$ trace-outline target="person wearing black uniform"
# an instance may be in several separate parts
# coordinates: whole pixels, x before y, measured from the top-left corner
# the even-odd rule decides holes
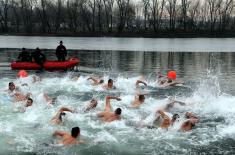
[[[62,41],[60,41],[60,45],[57,47],[56,51],[56,55],[58,59],[58,61],[63,61],[61,62],[65,61],[65,59],[67,55],[67,51],[65,46],[64,46]]]
[[[23,62],[31,62],[32,60],[31,56],[30,56],[29,52],[27,52],[25,48],[22,48],[22,50],[18,57],[18,61]]]
[[[43,65],[46,60],[46,58],[44,54],[40,52],[42,51],[37,47],[36,49],[32,54],[32,56],[35,62],[41,66],[41,71],[43,69]]]

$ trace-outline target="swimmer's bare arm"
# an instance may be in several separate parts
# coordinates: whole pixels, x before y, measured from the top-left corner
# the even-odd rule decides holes
[[[86,80],[91,80],[95,83],[93,84],[98,84],[100,82],[98,80],[92,77],[90,77]]]
[[[172,107],[173,109],[173,106],[177,103],[181,105],[182,106],[186,105],[186,103],[179,101],[173,101],[166,105],[167,106],[163,109],[166,111],[169,111]]]
[[[53,136],[59,136],[64,137],[62,136],[68,135],[68,133],[61,131],[55,131],[53,134]]]
[[[68,108],[62,107],[52,119],[53,120],[54,119],[58,119],[61,113],[65,111],[67,111],[73,113],[74,111]]]
[[[161,110],[157,110],[157,114],[158,112],[162,118],[165,119],[171,119]]]
[[[140,80],[137,80],[135,85],[137,86],[135,87],[139,87],[140,82],[141,83],[145,85],[146,87],[147,85],[147,83]]]
[[[90,104],[86,107],[84,111],[86,112],[96,107],[97,103],[90,102]]]
[[[105,112],[110,112],[111,111],[111,107],[110,100],[112,99],[116,99],[117,101],[121,101],[121,98],[112,96],[106,96],[106,101]]]
[[[186,117],[187,118],[197,123],[199,120],[199,118],[195,115],[192,113],[188,112],[187,111],[185,115]]]

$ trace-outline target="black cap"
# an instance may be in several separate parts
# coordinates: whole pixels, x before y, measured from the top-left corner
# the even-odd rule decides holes
[[[63,41],[60,41],[60,44],[63,44]]]

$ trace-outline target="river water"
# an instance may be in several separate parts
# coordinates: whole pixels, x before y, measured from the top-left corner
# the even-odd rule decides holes
[[[78,67],[78,71],[64,72],[48,72],[38,73],[34,71],[29,71],[30,75],[36,75],[42,78],[42,82],[30,83],[30,79],[16,79],[17,71],[12,71],[9,66],[10,62],[17,58],[20,44],[24,43],[25,47],[31,47],[37,44],[44,48],[43,52],[47,55],[48,59],[55,59],[52,42],[45,43],[48,38],[35,40],[29,39],[16,41],[19,37],[12,37],[9,44],[0,43],[0,85],[1,89],[0,98],[0,154],[117,154],[221,154],[234,154],[235,144],[235,91],[234,87],[235,71],[235,49],[231,38],[229,44],[226,40],[207,39],[207,43],[212,42],[224,44],[224,48],[217,49],[208,43],[208,49],[214,49],[214,51],[199,52],[195,49],[188,52],[178,52],[186,51],[180,40],[174,39],[178,43],[177,47],[180,51],[174,50],[155,50],[153,45],[152,50],[144,49],[144,45],[138,50],[127,45],[133,46],[133,42],[126,39],[124,44],[112,43],[117,38],[112,38],[108,47],[97,48],[97,41],[91,42],[90,38],[84,39],[91,44],[86,45],[79,42],[79,46],[87,50],[81,50],[72,39],[70,44],[73,48],[69,52],[69,57],[78,57],[81,61]],[[181,116],[188,111],[195,113],[201,120],[191,132],[179,132],[177,126],[173,126],[167,131],[160,129],[149,129],[139,124],[151,125],[156,109],[168,103],[170,98],[191,103],[186,106],[176,106],[170,113],[178,112]],[[9,82],[14,81],[19,85],[22,81],[29,82],[29,86],[21,86],[22,92],[31,92],[35,103],[24,112],[19,112],[17,105],[5,91]],[[103,123],[96,117],[96,113],[103,110],[105,95],[115,95],[123,98],[120,102],[112,101],[113,108],[122,107],[122,120],[110,123]],[[70,131],[73,126],[79,126],[81,130],[81,139],[85,141],[85,144],[74,146],[59,146],[55,143],[59,140],[52,137],[52,133],[56,130]],[[177,78],[186,84],[174,87],[162,88],[158,87],[155,82],[157,72],[161,71],[165,74],[172,69],[177,70]],[[142,91],[148,92],[145,103],[138,109],[129,108],[135,94],[135,81],[144,77],[148,85]],[[106,82],[109,78],[114,79],[117,89],[112,91],[104,91],[101,86],[94,86],[86,79],[90,76],[103,76]],[[50,120],[56,112],[62,106],[75,109],[77,113],[67,113],[63,126],[49,124]],[[80,110],[86,106],[91,98],[97,98],[99,103],[96,110],[86,113]],[[50,107],[42,97],[42,93],[46,93],[51,97],[57,97],[56,104]],[[155,41],[149,39],[135,39],[144,44],[142,40],[147,44]],[[170,46],[169,39],[162,39],[163,44]],[[205,39],[197,39],[197,41],[206,46]],[[70,77],[80,76],[79,80],[74,80]],[[68,43],[71,38],[66,38]],[[225,45],[231,47],[229,50]]]

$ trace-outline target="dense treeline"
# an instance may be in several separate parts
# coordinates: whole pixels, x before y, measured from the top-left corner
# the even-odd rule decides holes
[[[193,35],[214,34],[224,34],[235,35],[235,9],[235,0],[142,0],[138,1],[134,0],[0,0],[0,32],[4,33],[35,34],[66,34],[70,35],[87,34],[147,34],[151,35],[158,34],[188,34]]]

